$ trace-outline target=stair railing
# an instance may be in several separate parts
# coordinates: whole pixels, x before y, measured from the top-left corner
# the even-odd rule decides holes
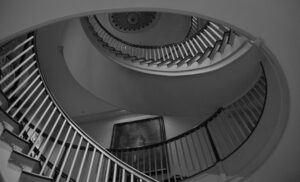
[[[175,137],[159,143],[140,147],[119,149],[108,149],[116,156],[133,167],[160,181],[179,181],[199,174],[212,168],[219,162],[228,158],[244,144],[253,133],[259,122],[264,110],[267,94],[267,85],[264,71],[262,66],[261,75],[253,87],[246,94],[236,101],[225,108],[221,108],[214,114],[205,121],[194,128]]]
[[[130,65],[134,68],[138,68],[152,70],[168,71],[172,72],[180,70],[199,69],[214,65],[222,61],[229,54],[226,50],[230,47],[240,48],[245,43],[238,45],[234,43],[236,39],[242,40],[242,37],[238,35],[231,29],[225,26],[208,21],[203,27],[198,28],[197,17],[192,17],[192,26],[189,34],[186,39],[180,42],[158,46],[146,46],[136,45],[122,40],[109,32],[101,23],[95,15],[82,19],[82,23],[84,27],[88,27],[88,31],[93,33],[93,37],[98,43],[103,48],[109,53],[121,58],[121,60],[113,60],[123,65]],[[233,54],[235,49],[231,50]]]
[[[105,149],[83,132],[68,116],[59,106],[47,87],[39,68],[38,57],[36,52],[35,33],[30,33],[15,39],[18,43],[2,45],[0,59],[0,88],[2,94],[6,99],[7,107],[1,108],[2,112],[6,113],[8,119],[15,123],[18,127],[10,130],[7,128],[5,132],[17,137],[23,142],[26,147],[20,151],[15,148],[11,157],[14,162],[26,161],[31,161],[30,164],[17,164],[22,166],[23,170],[20,180],[27,181],[34,178],[42,180],[55,181],[109,181],[152,182],[157,181],[152,178],[137,170],[120,160]],[[75,144],[76,148],[72,147]]]

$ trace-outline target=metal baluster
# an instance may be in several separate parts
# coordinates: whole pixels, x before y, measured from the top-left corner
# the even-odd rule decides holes
[[[201,43],[204,47],[204,49],[207,49],[208,46],[206,44],[199,35],[196,35],[197,38]],[[204,52],[204,51],[203,50],[203,52]]]
[[[163,157],[164,159],[162,151],[163,150],[163,146],[157,148],[162,148],[158,150],[160,150],[159,154],[160,158],[161,175],[161,180],[164,181],[164,174],[163,161]]]
[[[199,157],[200,155],[197,149],[197,146],[194,139],[194,133],[198,131],[196,131],[190,134],[190,135],[192,142],[193,148],[195,152],[196,158],[198,162],[200,169],[202,169],[201,162]]]
[[[22,123],[21,122],[27,114],[29,111],[37,101],[43,93],[45,90],[45,88],[43,88],[35,98],[34,100],[26,110],[20,119],[18,119],[18,123]],[[13,117],[15,117],[17,114],[23,107],[27,102],[29,99],[30,98],[31,98],[40,85],[41,83],[37,85],[37,86],[24,101],[17,109],[12,116]]]
[[[204,28],[204,32],[211,38],[213,42],[216,42],[217,40],[210,32],[205,29]]]
[[[177,46],[177,47],[179,51],[181,58],[184,58],[184,55],[182,50],[179,45],[178,43]]]
[[[111,181],[115,182],[116,181],[117,171],[117,163],[114,163],[114,167],[113,176],[113,180]]]
[[[19,79],[32,68],[33,68],[33,67],[36,63],[35,61],[33,62],[25,69],[17,76],[7,85],[3,88],[3,92],[6,93]]]
[[[77,159],[77,157],[79,150],[80,149],[83,138],[84,137],[80,136],[80,139],[78,144],[77,147],[74,157],[72,158],[72,162],[71,167],[68,173],[68,176],[66,181],[68,182],[70,179],[71,178],[74,166]],[[72,145],[70,145],[69,148],[72,148]]]
[[[207,38],[205,34],[201,33],[200,32],[201,35],[210,46],[210,47],[214,47],[213,43]]]
[[[61,117],[61,114],[59,114],[56,120],[49,133],[46,139],[43,143],[41,147],[40,148],[40,149],[39,153],[37,157],[39,159],[42,154],[44,151],[44,149],[46,149],[47,144],[55,129],[56,128],[59,121]],[[65,123],[65,121],[60,128],[61,131],[63,127]],[[60,135],[60,131],[57,136],[58,139]]]
[[[155,148],[153,148],[154,157],[154,161],[155,175],[155,179],[158,179],[157,174],[157,169],[158,171],[157,166],[157,155],[156,157],[157,152]]]
[[[98,168],[96,176],[96,182],[98,182],[99,181],[100,173],[102,166],[104,154],[102,152],[100,155],[100,159],[98,164]]]
[[[190,52],[193,52],[194,49],[195,54],[198,54],[198,52],[194,44],[191,40],[189,40],[189,44],[187,44],[190,50]],[[194,54],[192,53],[193,58],[194,56]],[[191,49],[192,46],[193,49]]]
[[[66,134],[63,142],[61,146],[57,155],[56,156],[55,163],[54,161],[53,167],[49,175],[49,177],[52,177],[53,173],[54,173],[55,169],[56,166],[62,151],[65,146],[65,144],[66,142],[72,127],[70,125]],[[48,157],[47,155],[46,160],[43,167],[42,168],[41,172],[40,170],[40,175],[41,175],[47,165],[46,165],[48,162],[53,152],[55,146],[61,134],[61,131],[62,133],[64,127],[61,127],[61,128],[58,135],[55,140],[54,143],[51,148],[49,154],[48,152]],[[66,121],[65,119],[63,125],[64,126],[66,122]]]
[[[19,49],[19,48],[23,47],[23,46],[34,38],[34,36],[30,36],[30,37],[26,39],[22,42],[12,49],[10,50],[6,53],[0,57],[0,60],[12,53]]]
[[[34,71],[25,79],[19,84],[18,85],[15,90],[11,92],[8,96],[8,99],[11,99],[16,93],[20,91],[20,89],[24,87],[27,83],[33,76],[35,74],[38,72],[38,69],[37,69]],[[19,101],[27,92],[32,86],[40,77],[40,75],[38,75],[26,88],[21,94],[21,95],[18,96],[17,100],[16,100],[14,101],[12,105],[13,105],[13,106],[10,106],[11,109],[14,106],[13,104],[18,100]]]
[[[65,157],[64,157],[62,165],[59,171],[59,173],[56,179],[56,182],[58,182],[60,179],[64,169],[66,162],[69,157],[70,152],[72,148],[73,143],[77,134],[77,131],[74,131],[74,133],[70,143]],[[53,169],[55,168],[54,166]]]
[[[32,49],[33,49],[34,45],[32,45],[30,46],[15,57],[11,60],[1,67],[1,70],[2,72],[12,64],[18,60],[20,58],[27,53]]]
[[[173,156],[172,143],[169,143],[169,146],[167,142],[166,147],[168,150],[169,148],[170,153],[167,154],[170,154],[170,158],[171,158],[170,162],[171,162],[170,166],[170,170],[172,171],[172,167],[173,165],[176,170],[175,162]],[[175,169],[174,171],[174,175],[173,176],[174,182],[177,182],[175,173]],[[169,180],[171,179],[170,176],[168,182],[171,182]]]
[[[206,157],[202,142],[201,141],[199,134],[200,132],[201,134],[203,139],[205,139],[203,135],[204,135],[200,129],[199,128],[198,132],[195,133],[197,137],[199,145],[200,152],[202,155],[204,159],[204,161],[207,167],[209,166],[208,164],[207,157]],[[211,156],[210,156],[213,160],[212,152],[209,150],[210,148],[206,142],[205,142],[207,146],[206,147],[210,152],[210,153]],[[201,165],[199,166],[202,168]],[[201,160],[200,163],[201,164]]]
[[[157,55],[155,49],[152,49],[154,57],[154,61],[158,60],[157,59]]]
[[[175,152],[176,150],[176,154],[178,161],[178,163],[181,175],[181,179],[183,179],[183,175],[184,175],[181,163],[181,157],[180,159],[177,145],[177,140],[174,141],[175,145],[175,150],[176,148]]]
[[[109,178],[110,167],[111,161],[108,157],[108,162],[106,171],[105,182],[108,182]]]
[[[41,137],[49,123],[50,123],[50,119],[51,120],[53,116],[56,111],[56,107],[55,109],[54,107],[49,117],[48,118],[48,119],[42,129],[37,137],[37,138],[34,143],[33,143],[31,148],[28,153],[29,154],[31,153],[36,146],[37,143],[39,138]]]
[[[186,171],[188,176],[189,174],[189,169],[186,157],[185,150],[184,150],[182,138],[179,139],[181,148],[183,153],[183,157],[185,164],[186,167],[184,168],[188,171]]]
[[[54,149],[57,142],[63,130],[66,123],[66,120],[64,120],[64,121],[58,132],[57,137],[56,137],[54,142],[53,143],[49,152],[47,155],[46,160],[44,163],[42,168],[39,174],[42,175],[48,163],[48,161],[49,161]],[[53,165],[52,170],[54,170],[56,165],[56,163],[60,155],[61,151],[64,146],[63,144],[61,147],[61,149],[58,154],[55,162]],[[46,144],[44,144],[43,149],[42,149],[37,157],[39,159],[40,159],[42,154],[44,151]],[[69,129],[66,135],[65,141],[67,137],[68,139],[69,132],[71,129],[71,127],[69,127]],[[50,134],[49,134],[47,139],[48,141],[50,137]],[[48,175],[51,176],[53,175]]]
[[[124,168],[122,170],[122,182],[125,182],[125,178],[126,174],[125,175],[126,172]]]
[[[41,109],[46,102],[49,96],[47,95],[39,106],[35,111],[28,122],[26,124],[23,128],[19,135],[19,137],[22,137],[23,133],[27,130],[28,126],[30,125],[34,118]],[[44,92],[40,92],[40,93],[31,104],[19,120],[18,123],[20,123],[27,114],[29,111],[33,106],[42,94]],[[28,138],[29,140],[29,137]]]
[[[165,47],[165,50],[164,48],[166,55],[168,61],[170,59],[170,57],[167,47]],[[171,49],[170,45],[169,48],[170,52],[172,52]]]
[[[134,182],[134,177],[132,173],[131,174],[131,182]]]
[[[206,26],[220,39],[221,40],[223,38],[222,35],[210,26]]]
[[[186,141],[187,145],[188,153],[189,153],[192,165],[192,167],[195,171],[195,166],[191,152],[191,150],[188,140],[187,136],[188,138],[188,134],[186,137],[184,137]]]
[[[199,49],[200,49],[201,53],[204,53],[204,51],[200,45],[195,38],[192,38],[193,42],[196,44]]]
[[[27,142],[28,141],[33,137],[34,133],[39,125],[42,121],[44,118],[46,114],[49,110],[52,104],[53,104],[51,101],[48,106],[38,121],[35,125],[33,129],[32,128],[33,131],[30,136],[30,137],[27,138]]]
[[[183,52],[187,55],[185,56],[190,56],[188,53],[188,52],[184,44],[182,43],[180,44],[183,49]],[[185,41],[185,43],[186,43],[186,42]],[[189,48],[189,47],[188,46],[188,48]],[[191,53],[192,53],[192,52],[191,51]]]
[[[163,61],[167,61],[166,60],[164,52],[164,48],[163,50],[162,46],[160,50],[162,55]]]
[[[29,59],[32,59],[35,55],[35,53],[34,53],[27,58],[20,64],[12,70],[7,74],[0,80],[0,84],[1,84],[6,81],[9,77],[16,73],[17,69],[18,70],[23,66],[31,60]]]
[[[155,50],[157,51],[158,59],[159,61],[161,58],[160,49],[158,48]]]
[[[148,160],[149,164],[148,162],[149,166],[149,176],[151,176],[152,178],[151,171],[151,166],[152,168],[151,161],[151,148],[149,148],[148,153]]]

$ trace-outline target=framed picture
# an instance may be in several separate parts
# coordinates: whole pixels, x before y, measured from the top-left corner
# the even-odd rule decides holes
[[[155,174],[162,175],[168,170],[167,168],[168,158],[165,146],[159,146],[151,148],[141,150],[131,150],[130,148],[140,147],[149,145],[161,142],[166,140],[166,136],[165,131],[164,122],[162,117],[156,117],[154,118],[146,119],[123,123],[118,124],[114,124],[111,145],[111,149],[129,149],[121,154],[116,155],[123,161],[137,169],[142,171],[150,176]]]
[[[139,147],[156,143],[158,143],[166,140],[165,129],[163,119],[162,117],[156,117],[154,118],[146,119],[129,122],[116,124],[114,125],[113,130],[111,145],[111,148],[118,149],[130,148]]]

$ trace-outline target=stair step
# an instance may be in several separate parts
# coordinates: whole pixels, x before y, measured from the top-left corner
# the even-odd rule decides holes
[[[0,138],[3,141],[10,145],[12,145],[15,150],[18,151],[25,153],[27,153],[28,152],[30,147],[30,143],[23,139],[17,136],[17,135],[10,131],[5,128]]]
[[[20,182],[49,182],[53,181],[53,179],[49,177],[42,176],[37,174],[25,171],[22,171],[20,178]]]
[[[24,171],[32,172],[34,173],[38,173],[41,169],[41,165],[39,161],[35,159],[17,151],[13,150],[13,152],[11,154],[9,162],[16,165],[21,167],[23,170]]]
[[[0,121],[3,121],[6,129],[15,133],[19,133],[20,131],[20,124],[18,123],[13,119],[5,113],[6,112],[1,109],[3,108],[0,108],[0,119],[1,117]]]

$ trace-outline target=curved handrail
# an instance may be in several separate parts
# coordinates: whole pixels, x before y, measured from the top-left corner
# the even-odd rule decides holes
[[[82,177],[83,167],[87,153],[87,149],[83,158],[77,157],[79,152],[79,146],[76,150],[76,155],[71,165],[66,162],[72,152],[72,147],[64,148],[64,145],[60,146],[57,143],[59,139],[64,143],[71,141],[70,145],[76,144],[93,149],[93,157],[98,156],[98,161],[90,161],[90,165],[87,178],[94,177],[91,173],[95,162],[98,166],[96,179],[100,179],[102,175],[107,180],[112,177],[112,172],[114,179],[116,173],[122,173],[121,178],[129,178],[133,180],[152,182],[156,180],[138,171],[117,158],[96,142],[78,127],[60,107],[50,92],[39,69],[35,40],[35,33],[29,33],[28,40],[30,49],[26,49],[26,51],[23,55],[22,53],[11,59],[5,59],[5,64],[0,68],[2,69],[0,83],[2,91],[10,101],[9,105],[5,112],[12,118],[18,122],[22,127],[21,131],[17,133],[19,137],[23,137],[24,133],[28,133],[28,137],[24,139],[32,144],[27,154],[29,158],[33,156],[36,159],[40,159],[43,154],[47,157],[38,175],[46,177],[52,177],[58,182],[65,170],[78,170],[77,181]],[[11,77],[15,75],[12,80],[7,86],[2,84]],[[74,169],[75,162],[81,162],[80,169]],[[54,165],[53,169],[47,170],[48,164],[52,162]],[[50,136],[55,136],[56,140],[52,144],[50,141]],[[47,129],[50,130],[47,138],[43,136]],[[55,170],[57,167],[61,170],[55,176]],[[13,65],[9,72],[2,71]],[[44,144],[39,144],[38,140],[44,140]],[[40,150],[37,155],[34,154],[36,149]],[[71,173],[66,180],[73,178]],[[54,153],[53,150],[59,150],[59,153]],[[55,127],[60,133],[54,132]],[[2,57],[6,57],[11,53],[8,53]],[[28,127],[33,124],[34,128]],[[28,123],[24,122],[26,117]],[[35,132],[40,129],[40,132]],[[51,149],[47,148],[48,145]]]
[[[5,111],[9,117],[22,126],[22,130],[16,134],[33,144],[25,155],[43,161],[42,167],[38,175],[42,177],[51,177],[58,181],[61,177],[76,181],[84,177],[88,180],[92,178],[105,180],[116,179],[147,181],[157,181],[152,178],[163,181],[166,179],[177,178],[183,179],[196,175],[213,167],[219,162],[229,157],[242,146],[252,134],[259,122],[264,109],[267,95],[267,85],[263,68],[261,76],[252,89],[240,99],[225,108],[221,108],[213,115],[204,122],[190,130],[164,142],[148,146],[128,149],[111,149],[115,156],[102,147],[77,126],[60,107],[50,92],[39,69],[39,66],[34,33],[30,33],[25,44],[18,47],[24,50],[14,57],[5,59],[5,63],[0,67],[1,73],[0,84],[1,90],[9,101],[8,107]],[[69,165],[67,161],[71,155],[75,154]],[[88,169],[83,169],[85,162],[89,165]],[[90,160],[86,158],[88,154],[93,156]],[[197,163],[189,158],[197,158]],[[93,170],[97,171],[96,175],[91,174]],[[74,166],[80,162],[79,169]],[[11,51],[1,57],[7,57]],[[43,144],[39,144],[38,140],[43,140]],[[224,145],[227,141],[231,147]],[[6,85],[8,79],[12,80]],[[242,135],[242,140],[237,135]],[[222,124],[227,125],[219,128]],[[87,175],[82,177],[83,172]],[[58,150],[56,154],[52,152]],[[66,171],[71,171],[66,175]],[[5,71],[9,67],[9,71]],[[237,131],[233,130],[233,126]]]
[[[179,172],[177,175],[181,178],[187,178],[198,174],[216,165],[215,164],[228,158],[243,146],[248,140],[258,125],[264,111],[267,95],[267,86],[264,69],[261,63],[262,72],[259,79],[254,86],[243,96],[238,100],[225,108],[221,108],[209,118],[195,127],[179,135],[162,142],[144,146],[119,149],[110,149],[108,150],[125,162],[130,164],[139,170],[141,170],[141,166],[131,163],[127,160],[137,157],[141,164],[147,162],[145,158],[136,155],[146,153],[149,151],[153,153],[156,150],[165,150],[169,153],[178,153],[177,149],[170,149],[166,146],[177,144],[183,156],[172,157],[172,160],[182,161],[187,160],[182,158],[197,158],[196,154],[188,154],[191,149],[194,153],[200,150],[195,144],[202,139],[193,137],[200,132],[205,133],[213,155],[212,160],[213,162],[209,163],[205,168],[201,168],[188,175]],[[237,135],[237,131],[233,130],[233,122],[236,130],[240,130],[241,134],[243,133],[242,141]],[[184,165],[186,169],[193,168],[193,162],[191,159],[189,163]],[[233,146],[225,151],[226,146],[221,146],[232,142]],[[223,125],[224,128],[217,128],[218,132],[213,126],[220,127],[215,125]],[[225,141],[221,144],[220,140],[224,140],[227,136],[227,143]],[[157,175],[149,174],[157,179]],[[161,155],[157,157],[159,158],[168,156]],[[227,132],[223,131],[227,126]],[[250,131],[241,131],[246,129]],[[186,150],[183,146],[189,148]],[[232,120],[227,118],[232,117]],[[172,163],[170,158],[169,162]],[[185,155],[183,151],[187,153]],[[170,177],[169,180],[174,177]]]
[[[119,64],[128,68],[147,73],[160,74],[166,75],[166,73],[171,76],[180,72],[181,76],[185,72],[190,74],[195,72],[195,70],[201,71],[205,68],[221,63],[222,61],[226,61],[226,58],[233,54],[247,43],[246,38],[236,34],[232,29],[209,21],[207,21],[205,25],[199,29],[197,28],[191,28],[195,33],[184,40],[180,42],[158,46],[142,46],[129,43],[124,41],[108,32],[95,15],[82,18],[82,26],[89,37],[92,41],[97,40],[96,43],[103,52],[114,61]],[[198,22],[195,19],[194,22]]]

